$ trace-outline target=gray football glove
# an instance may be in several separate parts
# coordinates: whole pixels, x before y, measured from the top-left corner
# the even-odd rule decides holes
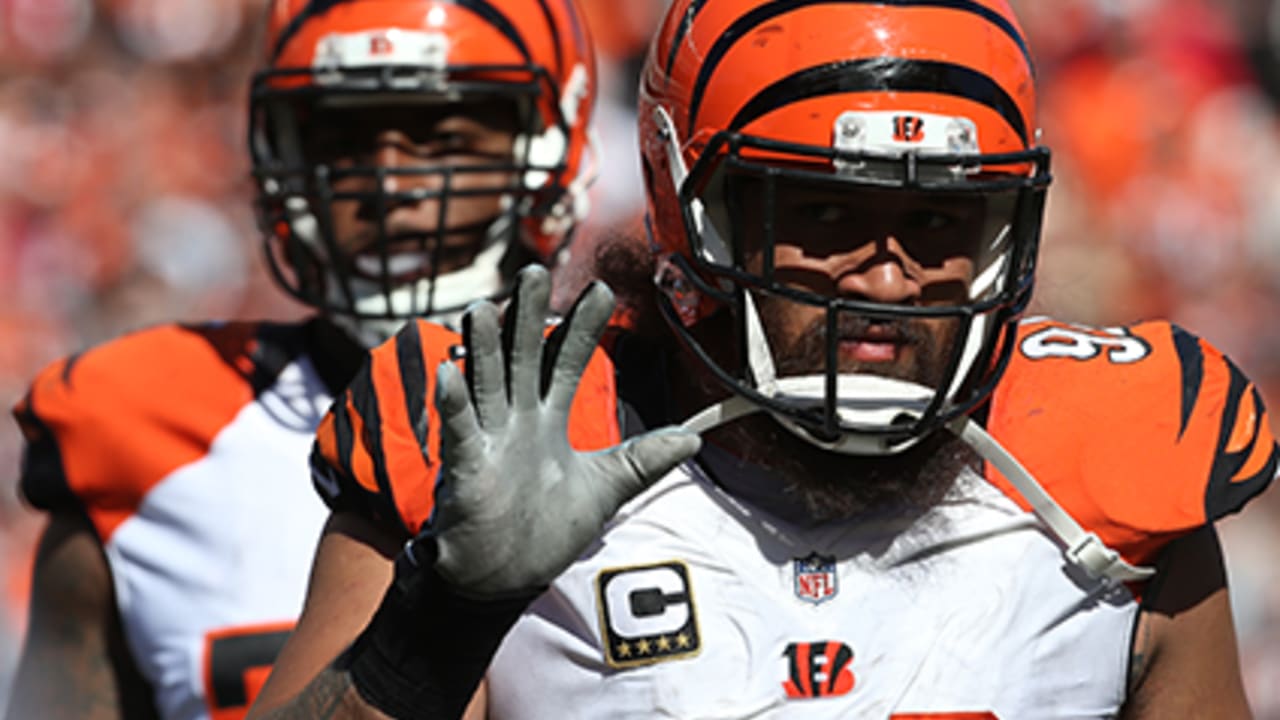
[[[697,452],[701,442],[696,434],[673,427],[656,430],[605,450],[579,453],[568,442],[568,419],[575,390],[613,309],[613,294],[603,283],[594,283],[585,290],[565,320],[563,340],[557,348],[545,345],[544,334],[550,291],[548,272],[532,265],[521,271],[500,333],[498,309],[488,302],[472,307],[464,318],[468,375],[465,379],[451,363],[440,366],[436,402],[441,414],[443,467],[431,532],[437,542],[436,571],[458,591],[479,598],[513,596],[544,588],[577,558],[621,505]]]

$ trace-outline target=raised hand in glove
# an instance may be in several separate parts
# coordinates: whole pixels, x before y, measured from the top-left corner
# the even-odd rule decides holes
[[[469,374],[465,381],[452,364],[439,367],[437,405],[441,413],[443,466],[432,529],[437,545],[436,571],[460,592],[477,597],[509,596],[545,586],[576,559],[619,507],[698,450],[699,440],[696,434],[675,428],[659,429],[606,450],[579,453],[568,444],[568,420],[575,390],[613,309],[613,295],[604,284],[594,283],[585,290],[565,320],[564,337],[557,347],[547,346],[545,328],[550,290],[548,271],[535,265],[522,269],[500,333],[497,308],[487,303],[471,308],[463,322]]]
[[[548,344],[545,331],[550,285],[547,271],[535,266],[520,271],[513,300],[500,327],[498,310],[488,302],[474,307],[463,317],[468,369],[465,379],[450,362],[438,367],[436,404],[442,418],[442,468],[432,522],[397,558],[395,578],[376,615],[345,658],[354,686],[366,703],[394,718],[459,718],[505,634],[531,600],[578,557],[622,504],[695,453],[701,445],[697,434],[675,428],[660,429],[605,450],[579,453],[568,444],[569,413],[575,390],[613,308],[612,292],[595,283],[584,292],[557,333],[558,344]]]

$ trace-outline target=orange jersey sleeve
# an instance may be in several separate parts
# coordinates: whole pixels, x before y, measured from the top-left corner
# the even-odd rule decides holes
[[[1239,509],[1264,490],[1277,473],[1278,450],[1259,391],[1217,348],[1183,329],[1165,322],[1150,322],[1126,328],[1095,329],[1035,318],[1022,324],[1012,361],[991,402],[988,428],[1086,530],[1091,530],[1133,564],[1150,564],[1167,541]],[[1021,497],[997,471],[988,467],[989,479],[1025,507]]]
[[[104,542],[136,509],[148,491],[172,471],[205,455],[215,436],[297,351],[301,344],[288,327],[238,323],[189,327],[170,325],[139,331],[51,364],[38,374],[25,396],[12,410],[26,441],[19,488],[32,505],[47,510],[77,508],[85,511]]]
[[[433,511],[435,482],[440,469],[440,420],[434,404],[437,367],[443,362],[465,363],[460,335],[422,319],[407,324],[395,337],[373,350],[368,361],[319,424],[310,462],[316,487],[331,509],[356,512],[408,538],[420,531]],[[579,450],[594,450],[621,442],[612,364],[602,350],[596,352],[579,384],[570,415],[570,442]]]

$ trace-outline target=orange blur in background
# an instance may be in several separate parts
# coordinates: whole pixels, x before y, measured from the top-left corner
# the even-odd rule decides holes
[[[265,271],[251,209],[245,129],[248,78],[255,60],[261,0],[0,0],[0,404],[11,407],[39,367],[56,358],[135,328],[164,321],[252,317],[290,319],[304,312],[273,287]],[[1054,149],[1055,184],[1050,197],[1034,311],[1090,324],[1120,324],[1158,316],[1172,318],[1216,343],[1259,383],[1272,408],[1280,412],[1280,244],[1280,6],[1277,0],[1014,0],[1037,60],[1045,143]],[[593,215],[580,234],[578,258],[611,229],[631,226],[642,211],[643,194],[634,137],[633,100],[638,58],[665,5],[661,0],[584,0],[600,48],[602,85],[597,127],[609,152],[593,194]],[[1271,552],[1280,545],[1280,493],[1272,492],[1223,527],[1247,686],[1257,718],[1280,718],[1280,569]],[[18,502],[15,488],[21,441],[14,422],[0,424],[0,615],[0,708],[21,637],[32,550],[41,520]],[[569,294],[585,280],[582,267],[570,264],[561,293]]]

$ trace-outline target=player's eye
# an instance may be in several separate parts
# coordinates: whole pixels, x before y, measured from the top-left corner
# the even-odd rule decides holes
[[[913,231],[935,232],[944,230],[954,225],[956,219],[952,214],[934,210],[917,210],[906,214],[906,226]]]
[[[807,221],[817,224],[829,225],[843,222],[850,218],[850,209],[843,204],[824,202],[804,204],[796,208],[796,212]]]
[[[445,131],[434,133],[425,144],[435,153],[441,153],[465,151],[471,150],[475,144],[475,138],[470,134],[458,131]]]

